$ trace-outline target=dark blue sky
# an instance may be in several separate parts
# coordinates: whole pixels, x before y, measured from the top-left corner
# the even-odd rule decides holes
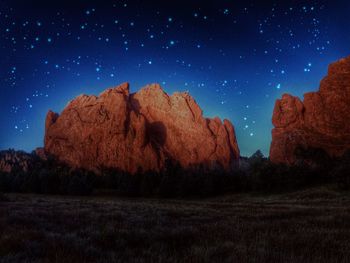
[[[204,114],[210,117],[217,116],[230,119],[234,124],[242,155],[249,155],[259,149],[268,154],[271,137],[271,118],[275,100],[286,92],[301,96],[304,92],[316,90],[321,79],[326,74],[328,63],[350,55],[350,2],[345,0],[323,1],[167,1],[77,1],[1,0],[0,5],[0,93],[0,149],[12,148],[30,151],[43,144],[45,114],[50,109],[60,112],[69,100],[82,93],[97,94],[103,90],[126,81],[130,82],[132,91],[136,91],[144,85],[157,82],[169,93],[188,90],[204,110]]]

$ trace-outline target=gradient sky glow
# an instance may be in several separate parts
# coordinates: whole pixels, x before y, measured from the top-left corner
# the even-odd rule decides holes
[[[105,89],[127,81],[131,83],[131,90],[135,91],[149,83],[159,83],[169,93],[188,90],[202,108],[207,117],[217,116],[230,119],[234,124],[242,155],[250,155],[259,148],[268,156],[271,137],[271,118],[275,100],[287,92],[301,97],[304,92],[317,90],[320,80],[326,73],[328,64],[350,54],[350,2],[346,0],[322,1],[227,1],[139,1],[116,0],[112,1],[72,0],[51,1],[35,0],[1,0],[0,5],[0,113],[0,149],[14,148],[29,151],[43,144],[45,114],[50,109],[60,112],[69,100],[80,94],[98,94]]]

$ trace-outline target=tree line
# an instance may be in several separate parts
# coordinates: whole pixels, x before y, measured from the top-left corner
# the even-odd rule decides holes
[[[114,169],[103,168],[98,174],[81,169],[74,169],[51,158],[45,161],[32,154],[30,167],[26,172],[19,167],[14,167],[10,173],[0,172],[0,192],[11,192],[49,194],[76,195],[109,194],[134,197],[155,197],[170,198],[207,197],[233,193],[259,192],[264,193],[280,193],[298,190],[319,185],[332,184],[340,190],[350,190],[350,151],[347,151],[341,158],[331,158],[323,149],[307,149],[297,148],[296,155],[298,160],[295,165],[291,166],[280,164],[273,164],[259,150],[250,157],[241,157],[241,167],[229,173],[219,170],[215,171],[185,170],[175,163],[168,163],[163,171],[159,173],[140,171],[133,175]]]

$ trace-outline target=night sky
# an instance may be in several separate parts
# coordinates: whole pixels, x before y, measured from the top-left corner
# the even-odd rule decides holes
[[[301,97],[304,92],[317,90],[320,80],[326,74],[328,63],[350,55],[350,0],[318,1],[190,1],[110,1],[68,0],[54,1],[0,0],[0,7],[0,124],[0,149],[14,148],[29,151],[43,144],[45,115],[49,109],[60,113],[68,101],[80,94],[98,94],[105,89],[128,81],[133,92],[150,83],[160,83],[166,92],[189,91],[203,109],[205,115],[209,117],[217,116],[230,119],[235,127],[241,154],[250,155],[259,148],[268,156],[271,137],[271,118],[275,100],[287,92]]]

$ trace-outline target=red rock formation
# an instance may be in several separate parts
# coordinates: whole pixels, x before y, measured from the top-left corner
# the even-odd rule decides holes
[[[325,150],[331,156],[340,156],[350,147],[350,57],[348,57],[330,65],[327,76],[322,81],[318,92],[305,93],[303,102],[298,98],[287,94],[283,95],[282,99],[276,101],[272,121],[275,127],[272,131],[272,142],[270,150],[270,159],[276,163],[284,163],[291,164],[295,163],[296,159],[294,152],[298,146],[305,148],[317,148]]]
[[[238,163],[239,153],[233,126],[227,119],[222,123],[219,118],[209,119],[203,117],[202,111],[193,98],[188,93],[176,93],[171,96],[167,95],[158,84],[148,85],[135,94],[129,94],[129,84],[125,83],[116,88],[106,90],[97,97],[82,95],[70,102],[60,115],[49,111],[46,120],[45,151],[72,166],[92,170],[96,170],[101,167],[117,168],[134,174],[140,168],[144,171],[150,170],[159,171],[165,168],[167,160],[177,162],[184,168],[194,168],[201,166],[207,169],[215,169],[219,166],[229,172]]]

